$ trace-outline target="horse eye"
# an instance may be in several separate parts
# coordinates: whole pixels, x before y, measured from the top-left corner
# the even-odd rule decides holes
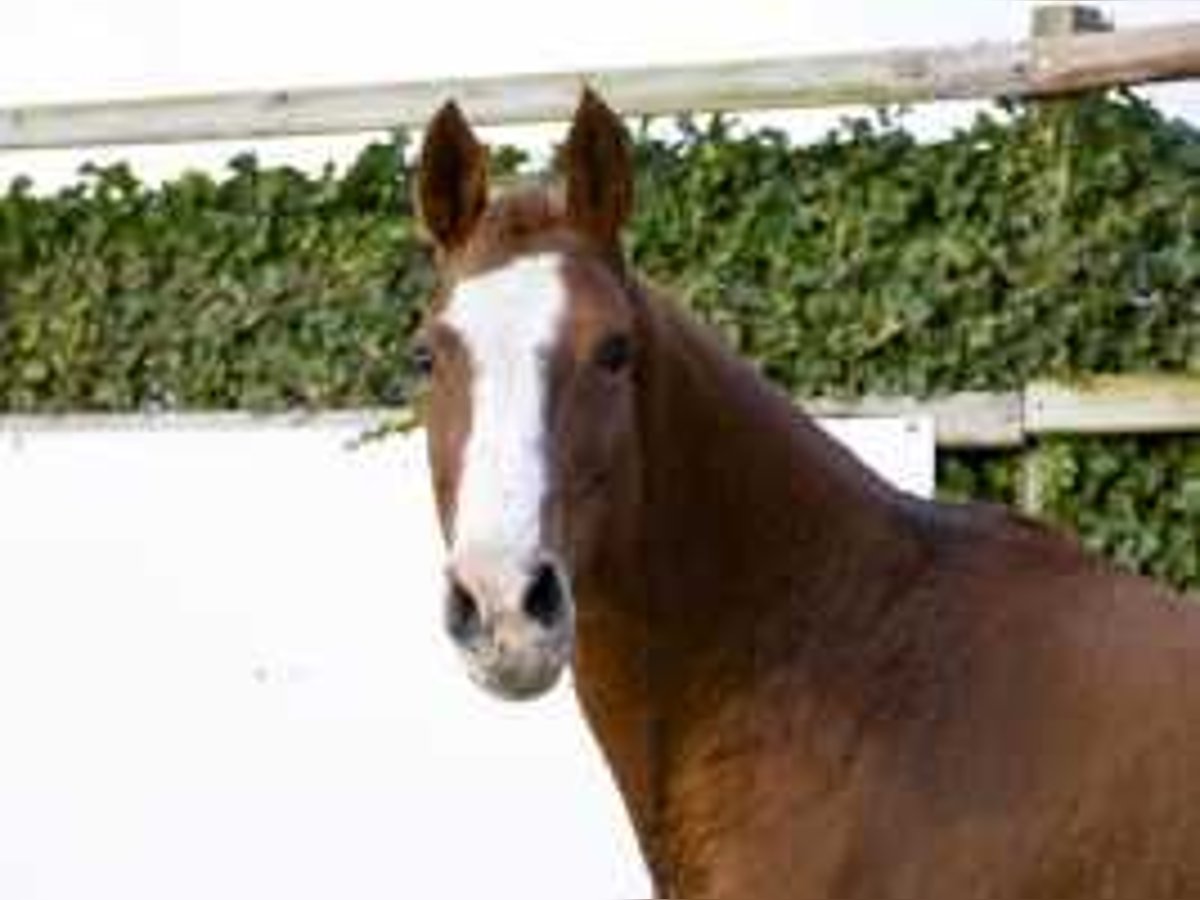
[[[434,366],[434,355],[430,346],[425,343],[419,343],[412,348],[411,361],[412,367],[415,373],[422,377],[427,377],[432,373]]]
[[[629,336],[625,334],[612,334],[603,339],[595,350],[594,359],[596,364],[610,373],[617,373],[627,367],[632,358],[632,345]]]

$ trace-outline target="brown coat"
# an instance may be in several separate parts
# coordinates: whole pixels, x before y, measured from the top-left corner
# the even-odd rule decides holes
[[[611,759],[663,894],[680,897],[781,898],[1200,897],[1200,610],[1148,581],[1125,575],[1084,554],[1072,540],[995,507],[940,505],[906,497],[884,486],[814,427],[783,397],[662,300],[646,297],[649,330],[659,342],[641,396],[649,438],[646,501],[625,555],[581,590],[580,608],[606,611],[581,619],[577,685],[584,707]]]

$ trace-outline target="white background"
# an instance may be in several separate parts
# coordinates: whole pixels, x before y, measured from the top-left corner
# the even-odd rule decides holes
[[[185,420],[170,427],[144,431],[131,420],[117,428],[0,429],[0,897],[5,900],[359,900],[412,897],[578,900],[649,896],[648,887],[618,795],[567,689],[532,704],[507,704],[486,696],[467,680],[440,628],[439,556],[422,450],[415,437],[346,450],[361,424],[208,428]],[[875,459],[919,487],[932,479],[933,441],[928,421],[843,424]]]

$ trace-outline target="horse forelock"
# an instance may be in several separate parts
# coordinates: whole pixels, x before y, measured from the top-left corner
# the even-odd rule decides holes
[[[565,252],[580,244],[567,226],[564,202],[556,190],[541,186],[526,186],[514,189],[493,199],[481,216],[469,239],[454,261],[460,275],[473,275],[505,265],[520,256],[550,252]]]

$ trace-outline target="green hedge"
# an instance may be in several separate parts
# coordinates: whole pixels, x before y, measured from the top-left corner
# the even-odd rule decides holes
[[[997,110],[945,142],[919,145],[894,117],[851,121],[814,146],[794,147],[778,131],[744,131],[722,118],[700,127],[685,119],[669,138],[638,137],[639,211],[629,242],[640,266],[723,330],[773,378],[798,394],[930,393],[1014,387],[1032,378],[1095,372],[1200,371],[1200,134],[1129,95]],[[193,173],[160,186],[145,185],[124,166],[87,170],[75,186],[46,198],[19,182],[0,198],[0,411],[333,407],[405,403],[410,389],[403,345],[430,285],[429,263],[412,218],[405,138],[366,147],[349,171],[315,176],[238,157],[221,179]],[[1200,437],[1049,442],[1038,458],[1049,473],[1046,512],[1122,563],[1200,587]],[[1012,455],[945,453],[939,466],[942,493],[1012,499],[1017,474]],[[496,160],[502,172],[516,169],[520,155],[507,149]]]

